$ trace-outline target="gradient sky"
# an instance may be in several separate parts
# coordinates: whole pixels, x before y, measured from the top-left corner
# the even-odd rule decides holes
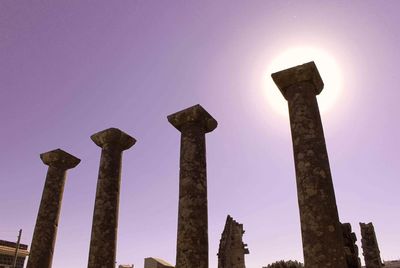
[[[210,267],[217,267],[218,242],[228,213],[245,226],[244,242],[248,244],[251,253],[246,256],[247,267],[254,268],[282,259],[303,260],[292,148],[288,115],[282,116],[272,109],[265,98],[265,82],[271,75],[265,71],[274,57],[286,49],[297,46],[311,46],[322,49],[334,57],[343,74],[342,92],[333,108],[322,114],[340,220],[351,223],[360,243],[359,222],[373,221],[383,260],[400,259],[399,136],[400,92],[399,88],[400,36],[399,1],[225,1],[29,1],[1,0],[0,5],[0,120],[1,124],[0,155],[0,239],[16,240],[19,227],[23,229],[22,242],[30,245],[47,169],[38,157],[40,153],[60,148],[80,158],[83,162],[68,172],[53,262],[55,268],[86,267],[100,154],[100,149],[89,138],[92,134],[110,127],[117,127],[136,138],[138,142],[123,154],[122,185],[120,203],[117,262],[143,267],[143,259],[153,255],[175,264],[178,196],[180,134],[166,119],[167,115],[198,103],[217,119],[219,127],[207,136],[209,236]]]

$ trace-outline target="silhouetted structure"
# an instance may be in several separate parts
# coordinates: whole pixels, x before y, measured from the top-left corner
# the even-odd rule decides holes
[[[361,233],[362,238],[361,240],[365,265],[366,268],[380,268],[382,267],[382,263],[380,255],[380,251],[379,249],[373,224],[371,223],[366,224],[364,223],[360,223]]]
[[[245,254],[249,254],[248,248],[246,248],[247,244],[244,244],[242,239],[245,231],[243,229],[243,224],[240,224],[234,220],[229,214],[226,219],[226,223],[220,240],[218,255],[218,268],[245,268]]]
[[[5,267],[12,267],[14,260],[15,252],[17,245],[16,243],[8,241],[2,240],[0,240],[0,268]],[[28,245],[23,244],[19,244],[19,246],[16,264],[16,268],[23,268],[24,266],[25,259],[28,255],[29,254],[28,249]]]
[[[77,166],[81,160],[60,149],[55,150],[41,154],[40,157],[44,164],[49,166],[44,187],[33,236],[31,246],[31,251],[28,259],[27,268],[50,268],[52,264],[53,253],[56,239],[58,223],[59,219],[66,176],[66,171]]]
[[[203,108],[199,104],[168,116],[168,121],[177,129],[181,132],[180,167],[179,194],[178,228],[177,243],[176,268],[208,268],[208,226],[207,193],[206,158],[206,153],[205,134],[214,130],[217,126],[217,121]]]
[[[145,257],[144,268],[173,268],[174,266],[161,259],[157,258],[150,257],[146,258]]]
[[[120,130],[115,128],[110,128],[92,135],[91,138],[95,144],[102,148],[98,178],[94,211],[89,255],[88,268],[108,267],[107,268],[115,267],[118,219],[119,199],[121,174],[122,156],[122,152],[128,149],[134,145],[136,140]]]
[[[313,61],[305,64],[272,74],[273,79],[288,103],[296,172],[297,190],[301,224],[304,260],[306,268],[319,268],[323,267],[340,268],[347,267],[344,253],[342,232],[339,220],[330,168],[321,119],[316,97],[323,89],[323,82]]]
[[[352,231],[351,224],[349,223],[343,223],[341,224],[343,235],[344,241],[344,245],[346,260],[348,267],[349,268],[361,268],[361,263],[360,261],[358,248],[356,244],[357,238],[356,239],[356,234]]]

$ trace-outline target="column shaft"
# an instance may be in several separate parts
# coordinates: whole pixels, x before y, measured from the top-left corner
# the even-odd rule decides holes
[[[27,266],[29,268],[34,268],[38,267],[43,268],[50,268],[52,265],[53,252],[55,244],[59,218],[66,176],[66,170],[62,170],[56,167],[49,167],[47,174],[40,205],[35,227],[29,256]]]
[[[122,151],[118,149],[108,148],[107,147],[102,149],[96,195],[91,237],[88,267],[115,267],[117,235],[118,217],[119,204],[120,182],[121,161],[122,157]]]
[[[311,83],[304,82],[289,87],[287,91],[294,156],[296,172],[296,179],[301,223],[305,268],[312,268],[329,267],[340,268],[346,267],[344,255],[342,234],[338,214],[326,147],[323,130],[314,88]]]
[[[115,267],[117,239],[119,200],[121,175],[122,152],[135,144],[136,140],[120,130],[115,128],[110,128],[90,136],[95,144],[102,148],[101,155],[95,202],[92,226],[92,230],[89,253],[88,268],[110,268]]]
[[[323,267],[336,268],[347,268],[344,250],[344,246],[341,226],[339,220],[330,168],[323,130],[316,97],[322,90],[324,85],[314,62],[310,62],[272,74],[272,78],[288,102],[296,174],[296,178],[301,225],[304,260],[306,268],[319,268]]]
[[[176,268],[187,268],[191,267],[202,268],[208,267],[208,224],[207,201],[206,155],[205,136],[205,129],[200,125],[192,124],[188,124],[182,127],[181,134],[180,174],[179,191],[178,231]]]
[[[200,105],[193,106],[168,116],[168,120],[175,128],[181,132],[180,165],[179,192],[178,227],[177,243],[176,268],[208,268],[208,222],[207,199],[206,151],[205,134],[214,130],[218,124],[216,120]]]
[[[56,149],[39,155],[43,163],[49,166],[47,173],[41,201],[32,240],[30,254],[28,259],[27,268],[50,268],[52,264],[53,253],[55,244],[58,225],[64,188],[66,177],[66,170],[70,169],[76,166],[80,163],[79,159],[60,149]]]

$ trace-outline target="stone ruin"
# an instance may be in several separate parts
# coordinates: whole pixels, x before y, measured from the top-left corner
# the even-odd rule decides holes
[[[242,238],[245,231],[243,229],[243,224],[240,224],[234,220],[230,215],[228,215],[226,221],[225,227],[221,236],[218,254],[218,268],[245,268],[245,254],[249,254],[249,250],[245,247],[248,245],[243,243]]]
[[[119,201],[122,161],[123,150],[124,151],[132,147],[136,142],[134,138],[120,130],[115,128],[109,128],[91,136],[92,141],[101,148],[101,154],[96,193],[92,224],[92,228],[89,252],[88,268],[111,267],[115,267],[117,238],[118,220]]]
[[[291,68],[272,74],[272,78],[288,102],[294,157],[304,259],[305,267],[310,268],[330,267],[335,268],[360,268],[356,238],[349,224],[340,225],[323,129],[316,97],[323,89],[323,82],[313,61],[305,64]],[[205,135],[217,128],[218,122],[200,105],[196,105],[168,116],[168,120],[181,134],[178,222],[176,268],[208,268],[208,227],[206,150]],[[115,267],[122,152],[136,144],[134,138],[116,128],[110,128],[90,136],[93,142],[101,148],[101,156],[93,218],[89,253],[88,268]],[[33,237],[27,268],[51,268],[62,198],[67,170],[79,165],[80,159],[58,149],[41,155],[42,161],[49,166]],[[221,240],[218,255],[218,268],[245,268],[244,255],[250,253],[242,241],[243,226],[228,216]],[[381,268],[382,264],[372,223],[366,224],[360,223],[362,234],[362,246],[367,268]],[[170,267],[153,258],[147,262],[155,267]]]
[[[214,130],[218,124],[216,120],[200,105],[193,106],[168,116],[168,120],[181,134],[180,161],[179,184],[178,230],[177,239],[176,268],[208,268],[209,257],[208,252],[208,223],[207,190],[206,157],[206,145],[205,138],[206,134]]]
[[[361,233],[362,238],[361,240],[363,252],[366,268],[380,268],[383,266],[380,255],[380,252],[377,241],[373,224],[371,222],[367,224],[363,223],[360,223]]]
[[[348,268],[361,268],[361,262],[359,256],[359,252],[358,248],[356,244],[357,239],[355,234],[352,230],[351,225],[350,223],[342,223],[341,225],[343,234],[344,242],[344,249]]]
[[[324,267],[341,268],[346,267],[346,263],[343,245],[343,237],[340,224],[325,139],[316,96],[322,91],[324,85],[314,61],[275,73],[271,75],[275,83],[288,103],[290,123],[295,165],[298,201],[300,217],[305,268],[319,268]]]
[[[59,217],[61,209],[62,200],[67,170],[75,167],[80,163],[80,159],[60,149],[57,149],[52,151],[41,154],[40,157],[44,164],[48,166],[46,178],[36,222],[31,245],[31,249],[28,260],[27,268],[52,268],[52,261],[58,226]]]

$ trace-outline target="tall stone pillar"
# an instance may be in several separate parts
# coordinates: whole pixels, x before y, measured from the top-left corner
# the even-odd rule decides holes
[[[380,255],[380,251],[379,249],[373,224],[371,223],[366,224],[364,223],[360,223],[361,232],[362,240],[361,238],[364,259],[366,268],[379,268],[383,267]]]
[[[196,105],[168,116],[168,121],[181,132],[180,165],[179,196],[178,223],[176,266],[176,268],[208,268],[208,222],[207,199],[206,155],[205,134],[214,130],[217,126],[217,121],[203,108],[199,105]]]
[[[27,265],[27,268],[50,268],[52,265],[52,261],[53,255],[57,232],[59,218],[67,170],[73,168],[79,164],[80,160],[77,158],[60,149],[56,149],[39,155],[43,163],[49,166],[43,191],[35,227],[32,240],[30,252]]]
[[[299,208],[300,214],[304,260],[306,268],[319,268],[323,267],[336,268],[347,267],[344,253],[342,232],[339,220],[328,157],[320,115],[316,97],[323,89],[323,82],[313,61],[305,64],[272,74],[272,78],[288,102],[292,139],[293,145]]]
[[[128,149],[134,145],[136,140],[120,130],[115,128],[110,128],[92,135],[91,138],[95,144],[102,148],[99,171],[94,209],[90,247],[89,254],[88,268],[108,268],[115,267],[117,235],[119,202],[122,156],[122,152]]]

